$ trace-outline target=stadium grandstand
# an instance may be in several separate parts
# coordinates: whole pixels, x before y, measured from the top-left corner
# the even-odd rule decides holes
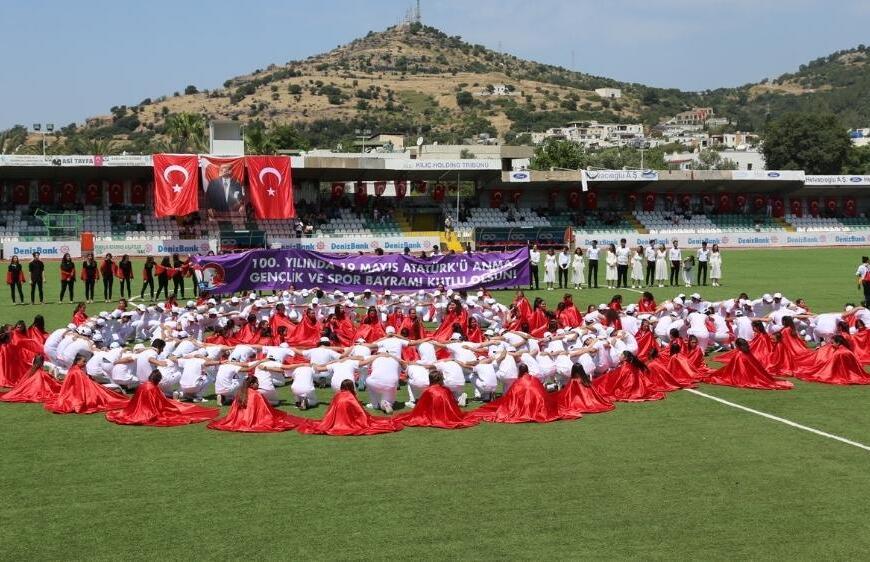
[[[379,246],[398,252],[406,246],[415,251],[431,251],[431,244],[458,251],[468,248],[504,248],[536,243],[544,247],[628,238],[630,243],[654,238],[664,241],[676,238],[689,245],[706,238],[725,247],[863,245],[870,238],[869,200],[863,193],[870,184],[870,176],[808,176],[799,171],[525,171],[509,153],[489,158],[453,160],[380,158],[377,154],[293,156],[293,192],[297,218],[286,220],[257,220],[247,208],[234,215],[214,217],[204,212],[160,218],[154,216],[152,156],[0,156],[3,207],[0,211],[0,233],[5,257],[39,247],[47,258],[58,256],[55,246],[82,252],[142,254],[189,253],[298,245],[307,240],[309,247],[326,251],[371,250]]]

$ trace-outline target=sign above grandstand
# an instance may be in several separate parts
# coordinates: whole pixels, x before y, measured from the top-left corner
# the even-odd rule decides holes
[[[597,182],[639,182],[656,181],[659,179],[658,172],[653,170],[581,170],[581,186],[583,191],[588,191],[588,182],[592,181]]]
[[[109,253],[118,256],[126,254],[132,256],[145,256],[178,254],[183,255],[205,255],[210,251],[217,250],[217,244],[212,241],[204,239],[191,240],[171,239],[149,239],[145,240],[113,241],[94,241],[94,255],[102,255]]]
[[[411,251],[417,253],[424,251],[428,253],[432,251],[434,245],[440,245],[441,241],[438,236],[404,236],[390,237],[355,236],[346,238],[336,237],[298,238],[269,238],[271,245],[287,249],[298,249],[329,253],[374,253],[378,248],[387,253],[402,253],[406,247]]]
[[[0,155],[0,166],[37,167],[152,167],[152,159],[150,155],[109,155],[105,156],[99,155],[12,155]]]
[[[733,180],[775,181],[804,181],[805,175],[803,171],[797,170],[735,170],[731,172]]]
[[[836,185],[843,186],[865,186],[870,185],[870,175],[805,175],[804,185],[825,186],[832,186]]]
[[[450,160],[406,159],[388,159],[384,161],[384,168],[390,170],[421,171],[474,171],[489,170],[500,171],[502,167],[500,159],[466,159]]]
[[[60,259],[68,252],[72,258],[80,258],[82,254],[81,251],[81,245],[79,240],[68,240],[64,241],[35,241],[3,242],[3,257],[7,260],[16,255],[21,259],[30,259],[33,253],[38,252],[43,259]]]
[[[673,240],[677,240],[683,249],[683,255],[688,257],[692,252],[691,248],[696,248],[706,241],[709,245],[716,244],[723,248],[811,247],[854,246],[862,246],[870,244],[870,234],[864,233],[836,231],[816,232],[788,232],[784,231],[768,232],[743,231],[737,232],[698,234],[693,233],[665,234],[640,234],[636,232],[589,232],[575,231],[575,246],[584,248],[590,245],[592,240],[597,240],[599,245],[603,247],[612,244],[618,245],[620,239],[625,238],[629,247],[644,246],[651,240],[656,240],[656,244],[664,244],[667,249]]]

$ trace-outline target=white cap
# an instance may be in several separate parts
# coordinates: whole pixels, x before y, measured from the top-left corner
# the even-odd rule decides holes
[[[120,348],[120,343],[116,341],[114,341],[109,345],[110,349],[115,349]]]
[[[494,330],[490,329],[487,329],[484,333],[484,335],[489,336],[494,336],[495,334]]]
[[[316,297],[311,300],[311,305],[315,305],[319,304],[319,299]]]
[[[352,300],[356,298],[356,296],[354,292],[349,292],[346,296],[346,297],[348,300]]]
[[[698,292],[691,294],[691,298],[694,300],[700,300],[701,298],[701,296]]]
[[[123,313],[122,312],[121,310],[116,309],[111,313],[111,317],[115,319],[117,319],[121,317]]]
[[[182,339],[185,338],[189,337],[189,335],[186,331],[182,330],[178,332],[177,336]]]
[[[92,339],[93,341],[98,342],[102,341],[103,339],[102,334],[99,332],[97,332],[93,334]]]
[[[101,318],[108,319],[110,316],[108,311],[102,311],[97,315]]]
[[[367,341],[363,338],[358,338],[355,343],[361,344],[365,344],[366,342]]]
[[[88,336],[92,333],[91,329],[85,326],[80,326],[77,330],[79,334]]]
[[[777,292],[773,294],[773,298],[776,299],[780,299],[783,297],[781,293]]]
[[[188,302],[187,300],[186,307],[188,308],[192,308],[196,306],[196,305],[195,301],[189,300]]]
[[[450,339],[454,341],[458,341],[461,340],[462,337],[460,333],[456,332],[455,332],[452,334]]]
[[[147,309],[146,305],[140,304],[137,307],[137,309],[141,312],[145,312]]]
[[[250,292],[247,298],[250,300],[256,300],[258,297],[256,293],[257,292]]]
[[[212,298],[209,298],[207,302],[208,304],[213,306],[217,304],[217,303],[216,299]]]
[[[211,308],[206,312],[210,315],[217,315],[218,313],[217,309],[215,308]]]
[[[306,297],[310,294],[309,293],[308,289],[302,289],[301,293],[301,296]]]
[[[76,325],[73,323],[71,323],[67,325],[67,329],[70,330],[76,330]]]
[[[383,292],[384,296],[388,296],[391,295],[391,291],[388,289]]]
[[[609,307],[606,304],[602,303],[598,305],[598,310],[605,310]]]
[[[321,337],[319,341],[321,343],[330,343],[330,339],[327,337]]]
[[[765,302],[772,302],[773,298],[771,295],[766,293],[762,296],[762,300]]]
[[[677,297],[673,299],[672,303],[678,305],[683,305],[684,303],[683,298],[681,297]]]
[[[99,326],[103,326],[107,323],[106,322],[103,318],[97,318],[95,322],[96,325]]]
[[[741,317],[744,315],[742,310],[739,310],[739,309],[735,311],[734,315],[737,317]]]
[[[159,309],[161,310],[165,310],[165,303],[157,303],[155,306]]]
[[[543,338],[546,340],[548,340],[552,338],[552,333],[550,332],[546,332],[543,334]]]
[[[133,350],[135,352],[137,352],[145,350],[145,348],[144,344],[140,343],[134,345]]]
[[[237,297],[235,296],[231,298],[230,301],[233,304],[238,304],[240,301],[241,300]]]
[[[396,332],[396,330],[394,326],[387,326],[385,330],[385,333],[388,334],[395,334]]]

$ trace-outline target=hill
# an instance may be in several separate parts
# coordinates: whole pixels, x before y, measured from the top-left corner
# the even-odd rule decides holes
[[[193,84],[172,95],[144,99],[137,104],[112,107],[110,114],[86,119],[85,124],[64,126],[50,141],[50,152],[149,152],[166,149],[201,149],[201,134],[184,146],[172,145],[177,124],[172,117],[184,114],[201,115],[196,127],[210,119],[233,119],[253,124],[254,131],[262,125],[285,124],[284,148],[352,146],[355,129],[396,132],[412,137],[423,133],[428,141],[459,142],[481,132],[511,141],[519,132],[538,131],[574,120],[654,123],[693,106],[709,106],[743,130],[760,129],[767,116],[795,110],[829,110],[840,116],[848,127],[870,123],[870,68],[867,64],[868,51],[864,46],[826,56],[771,81],[700,92],[656,88],[599,77],[527,60],[468,43],[430,27],[412,23],[373,33],[323,54],[268,67],[225,81],[221,89],[199,91]],[[11,151],[18,141],[28,143],[19,152],[36,151],[42,145],[19,129],[0,139],[0,151]],[[623,96],[619,100],[601,99],[593,90],[604,87],[621,88]]]

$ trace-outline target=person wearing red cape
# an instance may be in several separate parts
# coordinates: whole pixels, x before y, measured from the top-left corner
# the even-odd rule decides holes
[[[669,357],[660,356],[656,349],[651,349],[647,356],[648,378],[655,389],[664,392],[669,392],[685,388],[692,388],[696,387],[697,374],[691,367],[685,357],[676,352],[670,353]]]
[[[348,347],[352,346],[355,340],[354,336],[356,331],[353,321],[347,313],[343,305],[337,304],[334,308],[334,313],[331,320],[331,327],[333,332],[336,336],[341,346]]]
[[[136,425],[166,427],[184,425],[212,420],[219,415],[219,408],[204,408],[194,404],[185,404],[169,400],[159,387],[162,376],[159,370],[154,369],[149,376],[148,381],[137,388],[133,397],[122,410],[111,411],[106,413],[106,420],[121,425]]]
[[[36,315],[31,326],[27,329],[29,338],[41,344],[44,344],[49,335],[45,328],[45,323],[43,315]]]
[[[400,431],[404,426],[394,418],[372,416],[364,409],[357,399],[354,381],[348,379],[341,382],[339,392],[334,395],[324,416],[321,420],[311,420],[306,424],[298,428],[299,433],[344,436],[370,435]]]
[[[364,339],[367,343],[371,343],[377,341],[385,336],[385,329],[380,320],[376,307],[370,306],[367,310],[366,316],[360,321],[352,340]]]
[[[86,362],[84,354],[77,354],[58,393],[54,398],[45,402],[44,409],[57,414],[89,414],[124,408],[130,400],[126,397],[113,392],[98,384],[86,374],[84,368]]]
[[[27,372],[28,364],[32,359],[32,354],[21,348],[21,346],[13,343],[13,333],[11,327],[7,325],[0,332],[0,387],[14,388],[23,378]]]
[[[619,366],[609,371],[602,376],[597,378],[593,383],[597,391],[605,398],[614,401],[638,402],[663,399],[666,395],[655,389],[649,375],[649,368],[631,352],[626,350],[623,354],[623,359]]]
[[[29,371],[14,389],[0,395],[0,401],[12,403],[43,403],[56,397],[62,385],[42,368],[44,361],[43,355],[37,355],[34,359]]]
[[[560,323],[563,327],[574,328],[582,325],[582,321],[578,310],[573,302],[573,297],[569,294],[565,294],[561,303],[560,302],[561,309],[557,315]]]
[[[735,353],[731,356],[729,361],[722,366],[705,377],[704,382],[717,385],[766,390],[785,390],[793,388],[792,382],[777,379],[767,372],[759,360],[754,357],[748,343],[744,338],[738,338],[735,342]]]
[[[643,319],[640,323],[638,330],[634,336],[638,346],[637,355],[640,357],[647,357],[651,350],[658,350],[658,344],[650,326],[650,323],[648,319]]]
[[[518,366],[518,377],[503,396],[484,405],[468,414],[468,419],[497,423],[547,423],[563,419],[575,419],[582,416],[578,413],[560,413],[555,396],[548,394],[545,388],[538,378],[530,375],[527,365],[521,362]]]
[[[318,320],[315,310],[309,307],[305,310],[301,321],[297,324],[293,330],[288,329],[288,343],[294,346],[303,347],[314,347],[318,345],[323,331],[323,326]]]
[[[449,341],[452,334],[456,331],[453,326],[458,323],[463,328],[468,326],[468,317],[467,312],[458,305],[456,301],[450,301],[447,305],[446,313],[441,323],[434,333],[430,337],[437,341],[444,342]]]
[[[597,392],[582,365],[576,363],[572,366],[569,383],[556,393],[555,398],[560,416],[564,418],[572,418],[587,414],[606,412],[614,409],[615,405]]]
[[[282,432],[298,428],[310,422],[306,419],[291,415],[275,408],[258,392],[258,379],[252,375],[247,375],[237,394],[227,415],[208,424],[208,429],[224,431],[255,433]]]
[[[817,359],[810,367],[798,367],[792,376],[807,381],[838,385],[845,385],[870,384],[870,376],[865,371],[855,354],[849,349],[845,337],[839,334],[832,337],[832,342],[816,351]]]
[[[775,343],[768,364],[768,369],[771,374],[779,376],[790,376],[798,367],[811,365],[813,361],[813,351],[807,348],[804,340],[797,335],[792,317],[787,316],[782,318],[782,329],[777,333]]]
[[[479,424],[478,420],[470,419],[468,414],[460,409],[451,391],[443,385],[443,375],[437,371],[429,374],[429,385],[417,399],[413,411],[395,416],[396,422],[404,426],[427,427],[446,429],[457,429],[470,427]]]

